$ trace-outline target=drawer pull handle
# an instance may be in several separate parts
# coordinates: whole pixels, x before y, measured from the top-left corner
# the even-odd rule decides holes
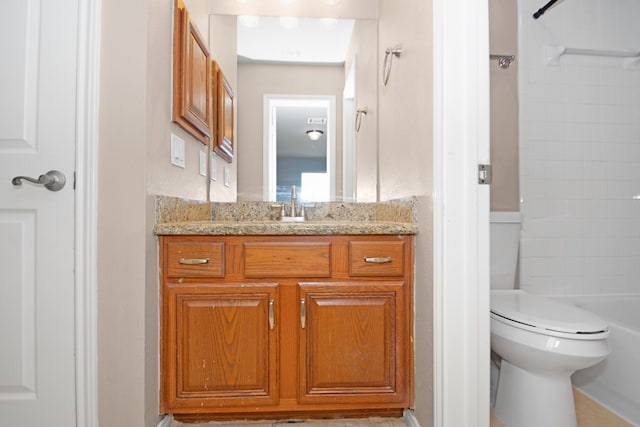
[[[210,260],[209,258],[197,259],[184,258],[180,258],[179,261],[180,264],[189,265],[196,265],[207,264],[211,261]]]
[[[269,319],[269,324],[270,330],[274,330],[275,326],[275,312],[274,307],[275,303],[274,300],[270,300],[269,303],[269,311],[268,315]]]
[[[392,257],[388,256],[390,257],[364,257],[364,261],[367,263],[380,263],[378,264],[385,263],[389,263],[393,261]]]
[[[305,298],[301,299],[300,311],[301,325],[302,329],[305,329],[306,323],[306,315]]]

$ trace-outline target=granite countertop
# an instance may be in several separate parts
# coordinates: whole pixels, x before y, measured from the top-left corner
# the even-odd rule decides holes
[[[378,203],[324,202],[306,206],[307,221],[301,222],[283,222],[278,220],[280,212],[279,206],[269,202],[197,202],[158,195],[156,202],[156,224],[153,231],[158,235],[349,235],[386,235],[417,234],[416,203],[414,198]]]
[[[158,235],[347,235],[383,235],[416,234],[418,230],[416,224],[411,223],[380,221],[316,221],[294,222],[266,221],[186,221],[182,222],[159,223],[155,225],[154,232]]]

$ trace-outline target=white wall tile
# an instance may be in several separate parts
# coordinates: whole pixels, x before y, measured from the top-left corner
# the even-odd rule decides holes
[[[640,293],[640,200],[632,200],[640,194],[640,70],[624,69],[624,59],[580,56],[562,56],[558,66],[548,65],[545,56],[545,44],[592,49],[640,50],[640,0],[586,0],[560,3],[538,20],[531,19],[532,8],[531,1],[519,0],[519,93],[521,106],[520,149],[522,232],[520,281],[522,289],[541,294],[563,294]]]

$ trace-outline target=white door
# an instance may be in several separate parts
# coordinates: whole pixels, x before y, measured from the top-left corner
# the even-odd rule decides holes
[[[47,425],[68,427],[76,425],[75,394],[74,327],[74,177],[76,125],[77,0],[0,0],[0,424],[14,427]],[[67,177],[66,185],[60,191],[51,191],[42,186],[23,181],[22,185],[12,185],[12,179],[17,176],[37,177],[51,170],[59,170]]]

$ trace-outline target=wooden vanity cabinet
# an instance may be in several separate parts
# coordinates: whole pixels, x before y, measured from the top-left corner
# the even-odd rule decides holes
[[[413,404],[412,302],[413,236],[367,235],[337,236],[160,236],[162,282],[161,381],[161,412],[201,419],[236,417],[284,417],[327,413],[368,414],[400,412]]]

